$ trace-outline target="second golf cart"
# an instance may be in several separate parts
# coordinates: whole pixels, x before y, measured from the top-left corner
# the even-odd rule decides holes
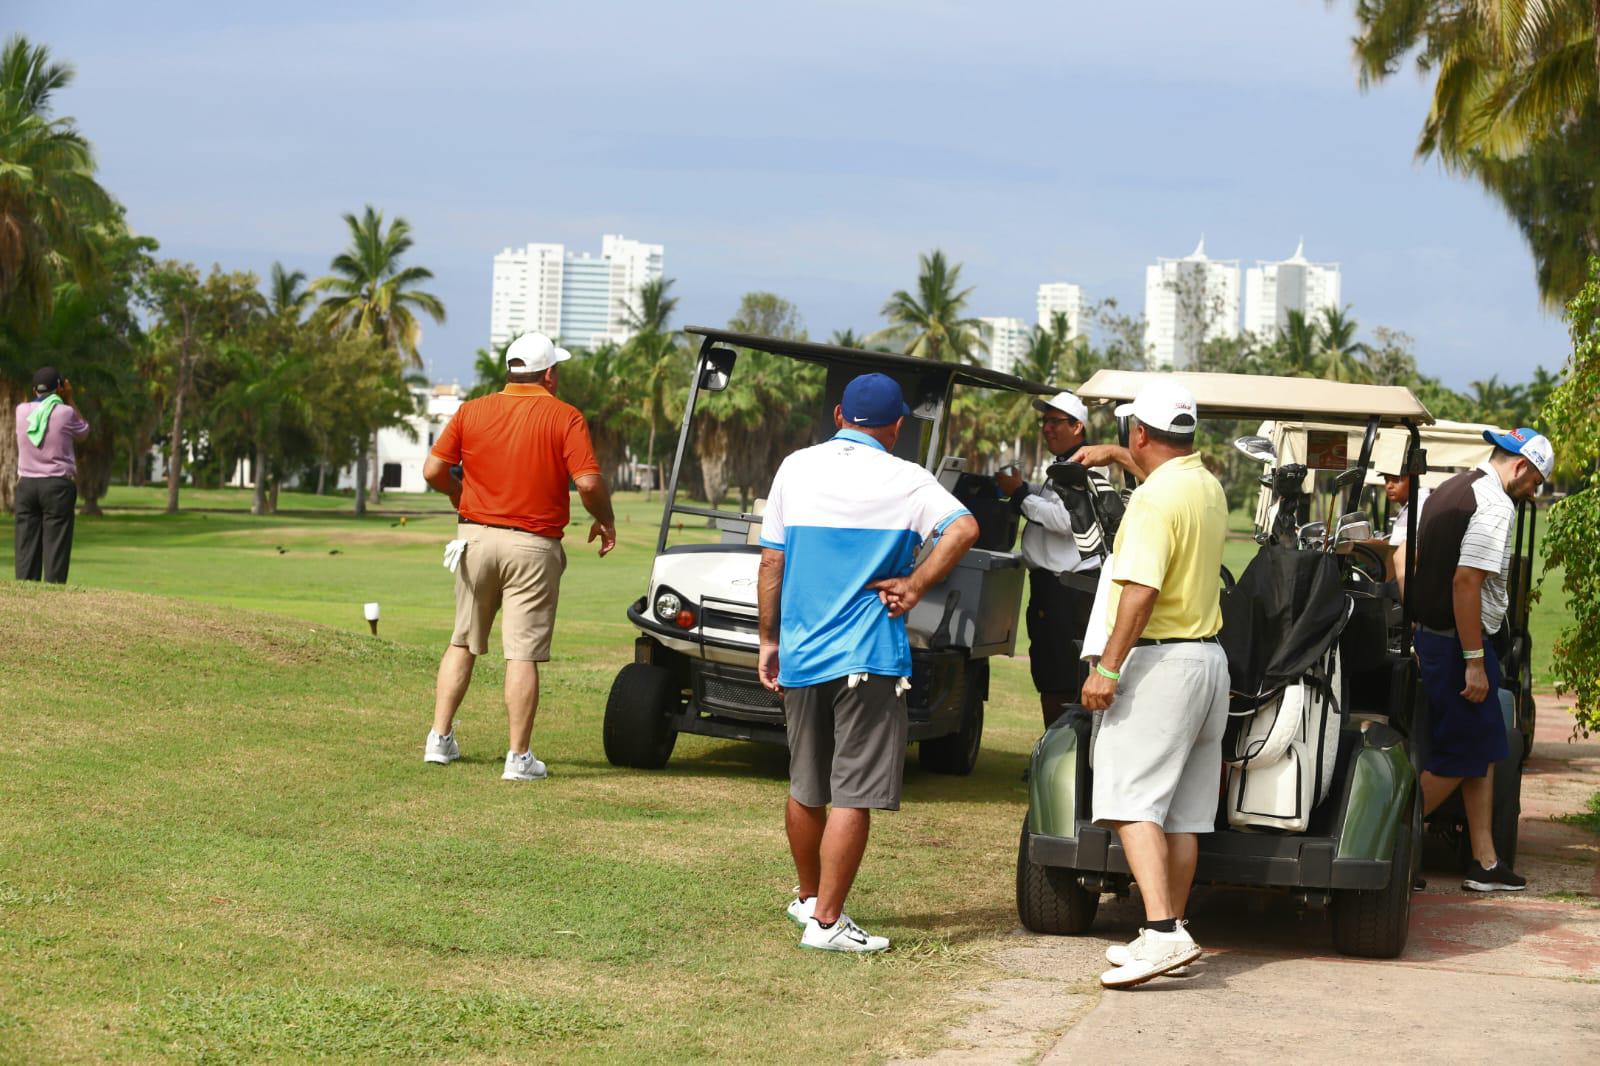
[[[848,382],[862,373],[881,372],[899,383],[911,409],[894,454],[924,466],[974,514],[980,526],[979,540],[942,584],[930,590],[906,619],[913,664],[909,697],[910,735],[925,769],[948,774],[970,774],[979,754],[989,679],[988,658],[1014,650],[1024,578],[1020,557],[1013,551],[1018,519],[1002,501],[992,478],[967,472],[965,460],[949,453],[949,409],[957,386],[1045,396],[1050,388],[984,368],[828,345],[691,327],[686,332],[702,338],[668,482],[655,558],[645,594],[627,607],[627,618],[638,630],[633,661],[618,672],[605,711],[603,740],[607,758],[615,765],[655,769],[667,764],[679,733],[786,744],[783,702],[759,683],[756,586],[763,499],[755,499],[749,512],[694,505],[682,499],[682,480],[693,455],[698,410],[708,395],[724,390],[740,371],[741,353],[762,353],[752,358],[796,360],[813,368],[821,393],[805,445],[827,440],[835,431],[831,413]],[[685,519],[713,522],[717,543],[668,543]],[[769,486],[776,464],[758,483]]]

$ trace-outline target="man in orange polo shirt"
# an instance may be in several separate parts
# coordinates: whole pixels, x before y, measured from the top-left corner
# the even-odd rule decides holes
[[[508,381],[505,391],[464,403],[441,434],[425,464],[424,477],[430,485],[449,496],[458,513],[458,538],[466,543],[457,567],[455,629],[438,674],[434,723],[426,741],[425,762],[446,764],[460,757],[452,722],[469,686],[476,657],[487,653],[487,639],[496,614],[501,612],[509,738],[503,780],[542,780],[548,770],[529,748],[538,699],[538,662],[548,662],[561,576],[567,562],[561,540],[570,517],[569,480],[576,484],[583,506],[594,519],[588,540],[599,538],[602,558],[615,547],[616,536],[612,505],[581,412],[555,397],[559,364],[571,356],[541,333],[518,337],[506,350]],[[463,469],[460,479],[451,470],[458,465]]]

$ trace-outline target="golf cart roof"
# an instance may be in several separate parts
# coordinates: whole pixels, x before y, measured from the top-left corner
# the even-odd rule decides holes
[[[941,373],[958,384],[990,389],[1052,396],[1058,389],[984,367],[955,363],[946,363],[913,356],[747,334],[699,326],[687,326],[685,332],[703,337],[712,342],[785,356],[813,363],[851,368],[863,373],[874,371],[912,373],[925,378]]]
[[[1482,424],[1439,420],[1420,428],[1419,443],[1427,452],[1427,470],[1421,474],[1422,487],[1434,488],[1457,472],[1475,467],[1489,458],[1493,447],[1484,439],[1483,432],[1497,428]],[[1347,432],[1349,455],[1359,451],[1360,429],[1349,425],[1291,420],[1270,420],[1262,423],[1259,433],[1269,438],[1285,461],[1304,461],[1308,433]],[[1380,431],[1374,446],[1372,468],[1368,471],[1367,484],[1381,484],[1383,475],[1401,472],[1410,441],[1406,430],[1398,428],[1385,428]]]
[[[1237,374],[1184,372],[1163,373],[1121,370],[1098,370],[1077,392],[1086,403],[1131,401],[1146,384],[1157,379],[1174,379],[1193,393],[1203,418],[1273,419],[1302,419],[1343,424],[1363,424],[1378,416],[1381,425],[1398,425],[1404,420],[1420,426],[1435,421],[1424,405],[1404,386],[1379,386],[1327,381],[1309,378]]]

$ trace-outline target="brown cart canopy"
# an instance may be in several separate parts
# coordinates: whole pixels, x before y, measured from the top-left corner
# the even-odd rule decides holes
[[[1303,419],[1309,421],[1363,425],[1376,415],[1381,425],[1428,424],[1435,420],[1425,406],[1405,387],[1356,384],[1297,377],[1215,373],[1098,370],[1077,392],[1086,403],[1130,402],[1147,383],[1164,378],[1179,382],[1194,394],[1201,418],[1260,420]]]

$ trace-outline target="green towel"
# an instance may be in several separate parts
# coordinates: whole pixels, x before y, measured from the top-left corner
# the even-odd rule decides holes
[[[51,393],[29,415],[26,432],[28,439],[37,447],[41,447],[45,437],[50,415],[54,408],[62,404],[59,394]]]

